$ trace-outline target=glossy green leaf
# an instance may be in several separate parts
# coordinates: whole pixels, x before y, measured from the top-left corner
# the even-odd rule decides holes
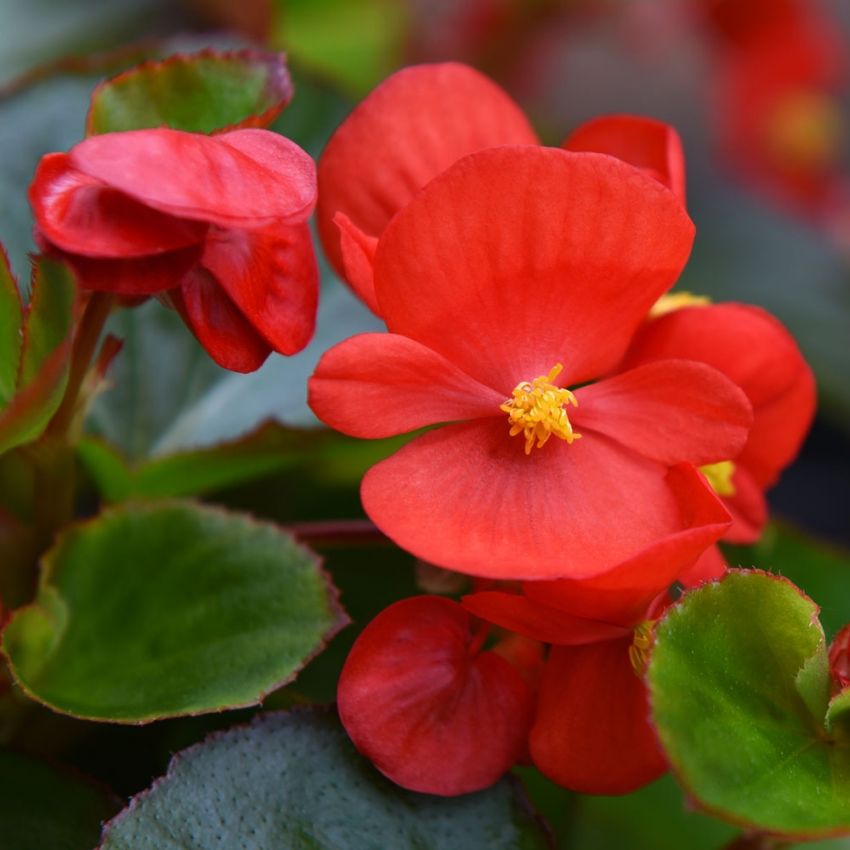
[[[825,724],[830,682],[822,675],[826,650],[816,605],[787,580],[760,572],[733,571],[721,582],[711,583],[686,594],[665,616],[658,626],[648,674],[654,722],[675,774],[699,805],[715,815],[754,829],[791,837],[821,837],[850,834],[850,742],[829,738]]]
[[[125,460],[116,448],[98,438],[84,438],[77,447],[78,455],[94,480],[103,498],[110,503],[135,498],[156,498],[193,496],[225,488],[307,462],[328,438],[327,432],[289,430],[271,422],[243,439],[208,448],[165,455],[134,465]]]
[[[31,758],[11,752],[0,751],[0,846],[14,850],[90,850],[97,842],[102,822],[114,814],[117,807],[104,792],[71,773],[62,771]]]
[[[276,527],[245,517],[184,502],[128,505],[66,530],[44,560],[41,584],[35,602],[17,612],[4,630],[3,645],[16,680],[31,697],[62,713],[98,720],[144,722],[164,717],[201,713],[254,704],[270,691],[289,681],[341,626],[345,618],[315,556]]]
[[[100,850],[209,850],[214,847],[248,850],[429,850],[541,850],[551,846],[542,827],[531,815],[513,784],[505,780],[489,790],[452,799],[415,794],[402,790],[381,776],[366,760],[359,756],[333,717],[325,711],[305,711],[260,716],[253,724],[216,735],[174,757],[166,777],[131,802],[129,807],[106,827]]]
[[[401,64],[409,17],[405,4],[392,0],[273,0],[274,17],[271,38],[275,44],[288,51],[293,60],[333,81],[352,94],[362,96]]]
[[[22,340],[23,307],[17,283],[11,271],[3,246],[0,244],[0,410],[7,405],[14,394],[16,387]]]
[[[206,133],[239,127],[265,127],[275,119],[292,97],[293,89],[284,54],[247,50],[221,52],[209,50],[195,54],[173,56],[161,61],[144,63],[102,83],[93,93],[87,124],[87,133],[92,134],[165,126],[186,131]]]

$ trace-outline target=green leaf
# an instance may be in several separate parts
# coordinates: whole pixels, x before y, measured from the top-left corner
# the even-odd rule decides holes
[[[11,752],[0,751],[0,832],[3,847],[12,850],[90,850],[98,839],[102,821],[112,816],[118,808],[103,792],[69,772],[63,772],[34,759]]]
[[[11,271],[4,248],[0,243],[0,410],[7,405],[14,394],[16,388],[22,341],[23,308],[17,283]]]
[[[761,572],[733,571],[723,580],[687,593],[665,616],[658,626],[648,674],[654,722],[675,774],[700,806],[719,817],[756,830],[799,838],[850,834],[850,742],[830,738],[825,727],[825,711],[813,714],[811,708],[826,705],[829,684],[816,671],[827,651],[815,604],[787,580]]]
[[[385,850],[541,850],[551,846],[541,825],[532,817],[513,784],[506,780],[486,791],[448,799],[405,792],[378,774],[356,751],[331,715],[322,711],[297,711],[287,714],[270,713],[257,718],[254,723],[216,735],[174,757],[166,776],[132,801],[127,809],[106,826],[100,850],[209,850],[214,847],[248,850]]]
[[[409,14],[404,4],[391,0],[273,0],[274,15],[271,39],[273,43],[288,51],[293,60],[330,79],[352,94],[362,96],[401,64],[407,31]]]
[[[221,489],[304,463],[329,438],[326,432],[288,430],[274,423],[269,423],[245,438],[206,449],[181,452],[163,456],[135,465],[129,464],[113,446],[97,438],[84,438],[77,446],[78,455],[95,481],[102,496],[108,502],[123,501],[133,497],[150,498],[193,496]]]
[[[95,720],[143,722],[165,717],[208,712],[254,704],[272,690],[289,681],[345,622],[332,588],[321,571],[316,556],[274,526],[242,516],[186,503],[128,505],[66,530],[44,560],[41,584],[34,603],[16,612],[3,633],[3,647],[16,680],[30,696],[59,712]]]
[[[827,544],[784,524],[774,523],[768,527],[757,544],[748,547],[736,546],[723,546],[730,565],[765,569],[789,578],[820,606],[820,619],[828,636],[834,635],[850,618],[850,551],[833,544]]]
[[[206,50],[195,54],[171,56],[163,61],[144,63],[100,84],[93,94],[87,124],[87,134],[93,134],[164,126],[187,131],[207,133],[240,127],[266,127],[275,119],[292,97],[293,89],[284,54],[256,50],[220,51]]]

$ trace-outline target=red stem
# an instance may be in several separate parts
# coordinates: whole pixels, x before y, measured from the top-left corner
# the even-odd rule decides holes
[[[333,520],[282,524],[281,529],[289,532],[306,544],[317,547],[378,546],[392,545],[390,541],[370,520]]]

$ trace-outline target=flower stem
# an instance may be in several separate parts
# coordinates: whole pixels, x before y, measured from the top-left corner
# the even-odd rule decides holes
[[[291,533],[302,542],[315,547],[384,546],[392,543],[370,520],[329,520],[284,524],[280,528]]]

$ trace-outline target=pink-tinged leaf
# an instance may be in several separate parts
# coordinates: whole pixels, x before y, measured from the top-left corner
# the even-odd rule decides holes
[[[22,335],[23,307],[17,283],[11,271],[4,248],[0,243],[0,411],[8,404],[16,389],[18,371],[21,353]]]
[[[289,102],[294,91],[284,54],[245,49],[230,51],[205,50],[194,54],[175,55],[161,61],[146,62],[101,83],[93,92],[87,123],[87,135],[164,126],[198,133],[211,133],[240,128],[269,126]]]

